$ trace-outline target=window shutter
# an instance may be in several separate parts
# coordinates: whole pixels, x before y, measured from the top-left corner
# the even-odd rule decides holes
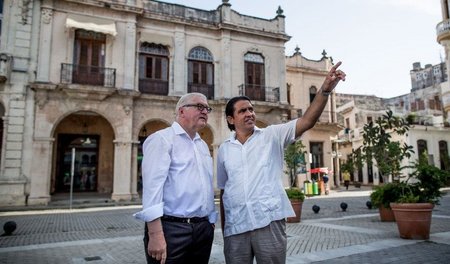
[[[191,61],[189,61],[188,64],[188,83],[193,83],[193,77],[194,71],[193,66],[194,68],[194,63]]]
[[[146,57],[141,55],[139,58],[139,78],[143,79],[143,78],[147,77],[145,75],[145,63]]]
[[[213,66],[212,64],[207,64],[207,84],[209,85],[213,85],[214,81],[213,80],[214,73]]]
[[[161,68],[162,74],[161,79],[167,81],[168,79],[168,59],[166,58],[162,58],[161,65],[162,70]]]

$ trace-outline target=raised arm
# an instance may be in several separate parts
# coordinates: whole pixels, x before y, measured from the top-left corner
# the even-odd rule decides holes
[[[297,120],[295,137],[298,138],[306,131],[313,127],[319,118],[323,111],[328,101],[329,95],[341,80],[345,81],[346,74],[342,71],[337,68],[342,64],[339,62],[331,68],[324,81],[319,91],[316,95],[313,101],[306,111],[302,117]]]

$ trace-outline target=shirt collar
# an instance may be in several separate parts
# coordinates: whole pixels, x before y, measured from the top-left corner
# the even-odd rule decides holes
[[[172,125],[173,131],[174,129],[175,134],[180,135],[184,134],[188,137],[190,138],[189,134],[184,130],[184,129],[178,122],[174,121]],[[193,140],[201,139],[200,138],[200,137],[198,133],[197,132]]]
[[[232,131],[229,138],[224,141],[233,142],[235,142],[237,140],[236,137],[236,132],[234,131]],[[256,126],[255,125],[254,130],[252,137],[255,134],[259,133],[263,130],[262,129]]]

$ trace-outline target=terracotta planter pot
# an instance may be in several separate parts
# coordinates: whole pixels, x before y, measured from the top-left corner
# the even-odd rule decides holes
[[[396,220],[393,212],[391,208],[385,208],[382,204],[379,208],[380,221],[381,220],[383,222],[395,222],[395,220]]]
[[[391,203],[390,205],[394,213],[400,235],[401,238],[408,239],[429,239],[431,223],[432,211],[434,207],[434,204],[428,203]]]
[[[300,222],[301,218],[301,216],[302,206],[303,202],[298,200],[291,200],[291,204],[296,215],[295,217],[288,217],[286,221],[288,223],[296,223]]]

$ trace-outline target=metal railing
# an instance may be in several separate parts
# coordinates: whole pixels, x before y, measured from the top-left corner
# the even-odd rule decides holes
[[[61,83],[72,84],[81,84],[101,86],[108,87],[115,87],[116,69],[112,68],[99,67],[95,66],[73,64],[61,63]]]
[[[208,98],[206,99],[214,99],[214,85],[201,84],[195,83],[188,83],[188,91],[189,93],[193,92],[197,92],[203,94]]]
[[[239,95],[244,95],[248,97],[252,100],[258,101],[275,102],[279,102],[280,100],[280,88],[278,87],[271,87],[259,85],[247,84],[242,84],[240,85],[239,86]]]
[[[168,81],[151,79],[139,79],[139,91],[143,93],[161,95],[168,95]]]

